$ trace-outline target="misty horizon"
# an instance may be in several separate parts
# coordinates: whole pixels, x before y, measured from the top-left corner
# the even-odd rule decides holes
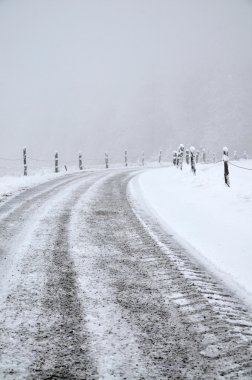
[[[0,156],[11,157],[21,156],[23,146],[27,146],[29,154],[34,157],[52,159],[56,150],[64,160],[73,160],[80,151],[88,162],[102,162],[106,151],[114,161],[123,160],[124,150],[128,151],[129,159],[136,160],[144,150],[148,158],[157,155],[161,148],[165,158],[171,158],[171,153],[180,143],[202,147],[220,153],[223,145],[242,154],[244,150],[252,154],[252,111],[250,101],[252,94],[252,51],[251,47],[252,27],[252,3],[248,0],[201,1],[197,0],[121,1],[111,0],[107,2],[95,1],[41,0],[33,1],[2,0],[0,4],[0,131]]]

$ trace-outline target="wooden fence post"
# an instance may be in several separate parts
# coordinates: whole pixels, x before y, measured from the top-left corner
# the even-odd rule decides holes
[[[196,152],[196,161],[197,165],[199,161],[199,157],[200,153],[198,149]]]
[[[145,164],[145,155],[143,151],[142,153],[142,166],[146,165]]]
[[[177,164],[177,151],[173,151],[173,165],[176,166]]]
[[[129,166],[128,165],[128,161],[127,150],[125,150],[125,167]]]
[[[27,176],[27,154],[26,147],[24,147],[23,150],[23,156],[24,172],[24,176]]]
[[[159,164],[161,164],[162,156],[162,152],[160,149],[159,155],[159,159],[158,160]]]
[[[83,170],[82,156],[81,152],[80,154],[79,152],[79,170]]]
[[[182,144],[180,144],[178,152],[178,155],[177,166],[179,166],[182,171],[183,165],[183,161],[184,149],[184,145]]]
[[[227,147],[223,147],[223,154],[224,170],[224,177],[225,183],[229,188],[230,186],[229,172],[228,163],[229,159],[228,154],[228,149]]]
[[[109,167],[109,162],[108,155],[109,154],[105,153],[105,166],[107,170]]]
[[[190,148],[191,158],[191,169],[194,175],[196,175],[196,170],[195,155],[195,149],[192,145]]]
[[[202,157],[203,163],[206,163],[206,151],[204,148],[202,151]]]
[[[56,152],[55,155],[55,173],[58,173],[59,171],[59,170],[58,163],[59,165],[58,156],[58,152]]]
[[[189,160],[190,162],[189,157],[189,149],[186,149],[186,162],[189,166]]]

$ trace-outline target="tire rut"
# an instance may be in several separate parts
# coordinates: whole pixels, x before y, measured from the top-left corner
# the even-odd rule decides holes
[[[59,216],[59,222],[55,231],[56,240],[49,251],[45,252],[47,264],[47,273],[46,288],[43,297],[42,305],[44,318],[43,328],[41,328],[35,339],[42,342],[41,346],[36,348],[36,360],[30,369],[31,373],[28,379],[77,379],[96,378],[96,371],[88,352],[89,338],[83,329],[85,314],[80,301],[76,276],[73,260],[69,254],[70,251],[68,239],[67,240],[71,208],[76,200]]]
[[[148,370],[148,379],[197,379],[240,378],[249,379],[252,375],[252,348],[251,344],[252,318],[246,307],[224,285],[188,256],[187,252],[170,236],[163,233],[160,227],[138,210],[141,215],[141,223],[135,215],[127,199],[126,195],[129,178],[128,174],[121,174],[107,181],[94,200],[86,217],[86,222],[90,240],[102,251],[105,246],[108,253],[99,256],[99,270],[111,278],[112,291],[125,319],[130,322]]]
[[[68,232],[71,210],[80,197],[98,180],[103,177],[105,173],[97,173],[89,176],[82,176],[57,185],[57,191],[53,188],[36,195],[23,204],[19,204],[18,208],[12,212],[13,232],[10,225],[9,236],[15,236],[15,228],[22,230],[22,226],[19,227],[20,219],[23,209],[27,209],[28,214],[39,205],[42,210],[38,217],[39,222],[29,237],[23,236],[27,241],[23,249],[19,252],[20,258],[16,263],[14,272],[10,271],[8,292],[5,299],[2,303],[0,313],[0,350],[1,354],[0,365],[0,377],[4,379],[86,379],[86,373],[90,375],[89,379],[95,379],[95,366],[89,355],[89,337],[85,330],[85,314],[79,298],[76,274],[69,245]],[[43,214],[43,204],[51,202],[47,210]],[[56,199],[63,189],[64,198]],[[70,183],[75,185],[66,191]],[[11,257],[16,252],[8,252]],[[22,233],[19,238],[22,242]],[[14,245],[18,251],[18,246]]]
[[[20,254],[22,260],[19,261],[5,301],[0,307],[0,372],[5,380],[24,379],[34,380],[59,379],[93,380],[98,379],[150,380],[181,379],[252,379],[252,318],[246,307],[217,279],[190,257],[186,251],[133,201],[127,199],[127,185],[134,172],[127,171],[121,174],[115,173],[106,179],[102,173],[53,184],[52,188],[40,187],[0,208],[9,213],[5,221],[6,230],[0,237],[9,241],[24,228],[23,224],[30,214],[43,209],[43,205],[53,198],[54,202],[44,215],[38,216],[39,222]],[[58,193],[77,180],[70,193],[57,203]],[[92,186],[100,177],[102,181],[94,190]],[[4,227],[4,218],[0,223]]]
[[[41,184],[35,186],[30,188],[22,188],[20,193],[14,196],[10,196],[4,203],[0,204],[0,216],[4,215],[12,211],[17,207],[25,202],[25,201],[30,200],[35,196],[40,195],[45,192],[48,192],[48,190],[56,189],[57,187],[77,179],[77,178],[85,176],[90,174],[90,172],[84,172],[80,173],[75,173],[62,177],[56,178]]]

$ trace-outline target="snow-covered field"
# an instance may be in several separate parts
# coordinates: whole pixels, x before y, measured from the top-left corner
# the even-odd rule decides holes
[[[131,182],[130,189],[135,199],[170,233],[174,235],[190,252],[194,256],[213,272],[219,276],[234,290],[252,306],[252,189],[252,171],[242,169],[230,165],[230,176],[231,188],[224,186],[223,162],[215,164],[199,164],[197,168],[197,175],[193,176],[189,167],[185,163],[183,172],[174,167],[151,170],[140,175]],[[245,160],[231,163],[252,169],[252,160]]]

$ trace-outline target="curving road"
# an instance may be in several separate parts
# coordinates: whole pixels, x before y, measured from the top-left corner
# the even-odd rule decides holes
[[[121,171],[92,171],[60,178],[26,191],[0,206],[0,379],[201,379],[252,379],[252,317],[244,305],[216,279],[189,256],[172,237],[164,233],[157,223],[144,212],[127,193],[128,182],[138,172],[129,170]]]

